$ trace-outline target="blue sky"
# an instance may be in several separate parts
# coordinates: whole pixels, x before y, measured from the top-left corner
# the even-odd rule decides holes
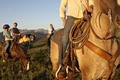
[[[18,28],[23,29],[36,29],[40,28],[47,29],[49,28],[49,24],[52,23],[54,25],[55,29],[57,29],[62,28],[62,24],[61,20],[59,16],[59,9],[60,1],[62,0],[0,0],[0,31],[2,31],[2,27],[4,24],[8,24],[12,27],[14,22],[18,22]]]

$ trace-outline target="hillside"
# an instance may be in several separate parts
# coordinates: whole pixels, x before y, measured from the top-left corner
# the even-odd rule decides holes
[[[27,72],[22,72],[21,70],[20,61],[15,62],[15,66],[11,65],[14,63],[12,61],[5,63],[2,62],[2,58],[0,61],[0,80],[53,80],[53,78],[51,72],[51,65],[49,57],[49,49],[46,42],[47,42],[47,38],[43,38],[41,39],[34,43],[34,44],[29,50],[27,54],[30,56],[30,70]]]
[[[30,70],[26,72],[21,70],[20,61],[15,62],[15,66],[11,65],[13,64],[13,61],[12,61],[5,63],[2,62],[2,58],[0,61],[0,80],[54,80],[53,77],[51,69],[52,68],[49,56],[49,49],[47,45],[47,39],[45,35],[44,37],[39,40],[33,44],[33,46],[31,47],[27,53],[30,57]],[[120,80],[120,70],[117,70],[117,72],[116,77],[112,80]]]
[[[47,35],[47,32],[49,31],[42,29],[34,29],[30,30],[26,29],[20,29],[20,31],[21,35],[28,34],[35,34],[37,36],[37,40],[41,39],[42,38]],[[0,32],[0,39],[4,39],[3,34],[4,33]]]

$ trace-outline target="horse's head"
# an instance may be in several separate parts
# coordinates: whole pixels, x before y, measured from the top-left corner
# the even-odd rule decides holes
[[[26,37],[23,39],[28,39],[25,41],[29,40],[27,41],[31,42],[35,41],[36,35],[32,34],[28,34],[24,35]]]
[[[29,34],[30,36],[29,37],[31,42],[35,41],[36,37],[37,36],[33,34]]]
[[[19,40],[19,43],[22,44],[22,43],[26,44],[30,44],[28,46],[32,43],[31,42],[35,41],[36,35],[32,34],[25,34],[27,35],[23,35]]]

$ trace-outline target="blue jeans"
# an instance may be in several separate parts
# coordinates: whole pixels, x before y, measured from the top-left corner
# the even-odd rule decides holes
[[[59,62],[58,64],[61,64],[63,59],[63,57],[65,54],[69,41],[69,34],[71,29],[73,25],[75,20],[79,18],[76,18],[68,16],[67,19],[66,23],[64,27],[64,32],[62,38],[62,40],[60,48]]]
[[[9,53],[9,51],[11,43],[9,40],[4,41],[6,42],[5,51],[8,55]]]

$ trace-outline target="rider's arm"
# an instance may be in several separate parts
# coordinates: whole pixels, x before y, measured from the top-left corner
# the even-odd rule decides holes
[[[3,32],[4,37],[5,35],[5,40],[13,40],[12,35],[11,37],[10,31],[7,31],[7,30]]]
[[[63,25],[64,27],[66,23],[66,18],[65,17],[61,17],[61,18]]]
[[[60,9],[59,10],[60,16],[62,20],[63,26],[65,25],[66,21],[66,5],[67,7],[68,0],[61,0]]]

